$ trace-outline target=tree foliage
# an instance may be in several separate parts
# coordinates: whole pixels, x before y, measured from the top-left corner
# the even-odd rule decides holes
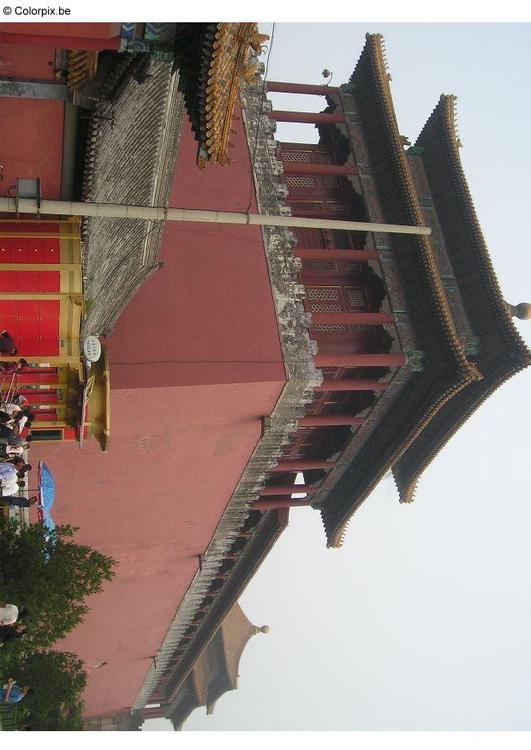
[[[87,675],[83,669],[83,664],[74,653],[54,651],[42,651],[33,653],[20,660],[17,669],[16,681],[21,686],[28,685],[33,689],[20,703],[33,730],[48,731],[74,731],[82,729],[82,696],[87,680]]]
[[[29,610],[27,619],[28,633],[22,640],[26,650],[29,643],[35,649],[49,646],[78,625],[83,619],[88,609],[84,602],[85,598],[100,591],[104,582],[112,580],[114,560],[85,545],[76,544],[72,538],[76,529],[69,526],[59,526],[51,534],[39,523],[24,527],[10,521],[0,528],[0,601],[7,601]]]

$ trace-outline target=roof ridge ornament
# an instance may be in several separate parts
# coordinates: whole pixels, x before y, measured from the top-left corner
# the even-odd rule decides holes
[[[509,312],[512,317],[515,317],[521,320],[531,320],[531,303],[522,302],[516,305],[513,305],[509,303],[506,303]]]

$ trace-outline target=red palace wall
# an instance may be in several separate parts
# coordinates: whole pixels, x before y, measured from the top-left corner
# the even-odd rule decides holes
[[[203,552],[260,436],[262,415],[270,415],[286,380],[260,230],[252,227],[171,224],[166,227],[162,250],[163,268],[148,280],[119,319],[108,345],[111,365],[111,435],[109,451],[103,455],[94,440],[87,441],[81,451],[75,445],[43,444],[32,447],[32,460],[45,459],[53,471],[57,486],[54,520],[79,526],[78,539],[114,557],[119,563],[115,580],[89,602],[91,610],[84,624],[56,647],[77,652],[84,659],[89,675],[85,712],[88,717],[131,706],[181,599],[198,567],[198,554]],[[229,167],[210,166],[202,173],[195,165],[196,147],[189,125],[184,123],[170,205],[240,210],[247,207],[251,188],[250,164],[242,122],[238,119],[232,163]],[[98,662],[108,662],[105,667],[93,668]]]
[[[69,523],[80,527],[76,539],[114,557],[118,563],[115,580],[87,602],[91,610],[84,623],[56,647],[77,652],[84,661],[89,677],[85,698],[85,715],[92,716],[131,706],[178,605],[198,567],[198,555],[205,550],[223,510],[260,435],[259,414],[270,413],[278,397],[281,383],[118,390],[112,393],[112,433],[109,451],[103,454],[94,440],[87,441],[81,451],[76,444],[34,444],[31,460],[44,459],[52,469],[58,490],[53,515],[55,523]],[[93,668],[99,662],[108,662],[102,669]]]
[[[94,38],[105,39],[119,36],[121,24],[119,23],[33,23],[0,23],[0,32],[44,36],[64,36],[80,38]],[[33,55],[33,47],[31,53]]]
[[[165,266],[147,281],[118,321],[110,343],[113,388],[130,388],[159,385],[255,382],[284,380],[284,372],[277,327],[260,228],[253,227],[172,222],[166,225],[161,255]],[[170,206],[235,211],[245,211],[252,196],[251,210],[256,210],[242,119],[236,121],[236,134],[230,136],[235,145],[230,166],[210,165],[204,173],[195,166],[196,143],[188,126],[183,129],[175,179],[170,200]]]
[[[44,199],[56,199],[60,198],[61,182],[64,105],[62,101],[13,97],[0,97],[0,158],[3,168],[2,193],[16,183],[17,178],[41,178],[41,194]],[[32,48],[29,53],[27,47],[0,44],[0,78],[34,78],[40,80],[53,80],[53,66],[54,48]],[[0,31],[15,31],[14,26],[27,26],[22,24],[0,24]]]

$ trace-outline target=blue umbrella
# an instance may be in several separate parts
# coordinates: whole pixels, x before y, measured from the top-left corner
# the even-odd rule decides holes
[[[55,485],[53,477],[50,471],[44,462],[40,461],[38,467],[38,473],[40,500],[38,511],[40,520],[43,524],[51,533],[55,528],[55,524],[50,514],[50,511],[55,499]]]

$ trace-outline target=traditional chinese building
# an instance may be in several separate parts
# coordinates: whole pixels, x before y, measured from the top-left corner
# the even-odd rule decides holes
[[[96,436],[104,450],[109,433],[108,382],[105,352],[89,376],[82,362],[79,339],[84,302],[82,294],[79,221],[32,221],[0,219],[0,317],[2,324],[28,365],[15,375],[4,375],[0,383],[2,395],[7,398],[16,391],[26,398],[35,418],[30,429],[25,431],[33,441],[51,440],[56,441],[81,439],[89,434]],[[17,360],[17,355],[1,357],[4,361]],[[83,392],[90,407],[83,409]]]
[[[392,469],[402,502],[412,502],[419,476],[463,422],[503,382],[530,363],[531,355],[511,322],[511,313],[529,316],[529,306],[508,306],[499,288],[460,164],[453,97],[442,96],[412,148],[399,132],[390,92],[381,36],[369,35],[350,82],[340,87],[261,81],[253,55],[263,40],[247,25],[218,24],[179,30],[175,37],[180,73],[162,60],[134,63],[111,51],[86,132],[81,195],[88,201],[208,209],[314,219],[431,227],[431,236],[308,226],[296,228],[138,221],[113,218],[84,220],[82,227],[85,289],[92,303],[81,325],[82,333],[104,336],[110,361],[113,434],[105,454],[89,441],[81,452],[59,442],[38,448],[57,476],[59,520],[81,526],[79,537],[119,560],[117,579],[92,601],[87,621],[60,644],[105,667],[92,670],[85,698],[87,717],[139,710],[156,703],[166,716],[181,716],[180,700],[218,629],[287,522],[290,506],[309,506],[321,513],[328,546],[339,546],[350,517],[386,473]],[[323,95],[323,111],[314,113],[273,111],[265,90]],[[319,130],[319,144],[278,143],[274,138],[276,121],[313,122]]]
[[[231,608],[188,674],[186,679],[167,703],[144,708],[141,713],[142,719],[161,717],[170,718],[175,730],[179,730],[195,708],[205,707],[207,715],[213,714],[216,702],[227,692],[238,688],[239,666],[244,649],[251,638],[259,632],[268,633],[268,626],[259,627],[252,625],[237,602]]]

